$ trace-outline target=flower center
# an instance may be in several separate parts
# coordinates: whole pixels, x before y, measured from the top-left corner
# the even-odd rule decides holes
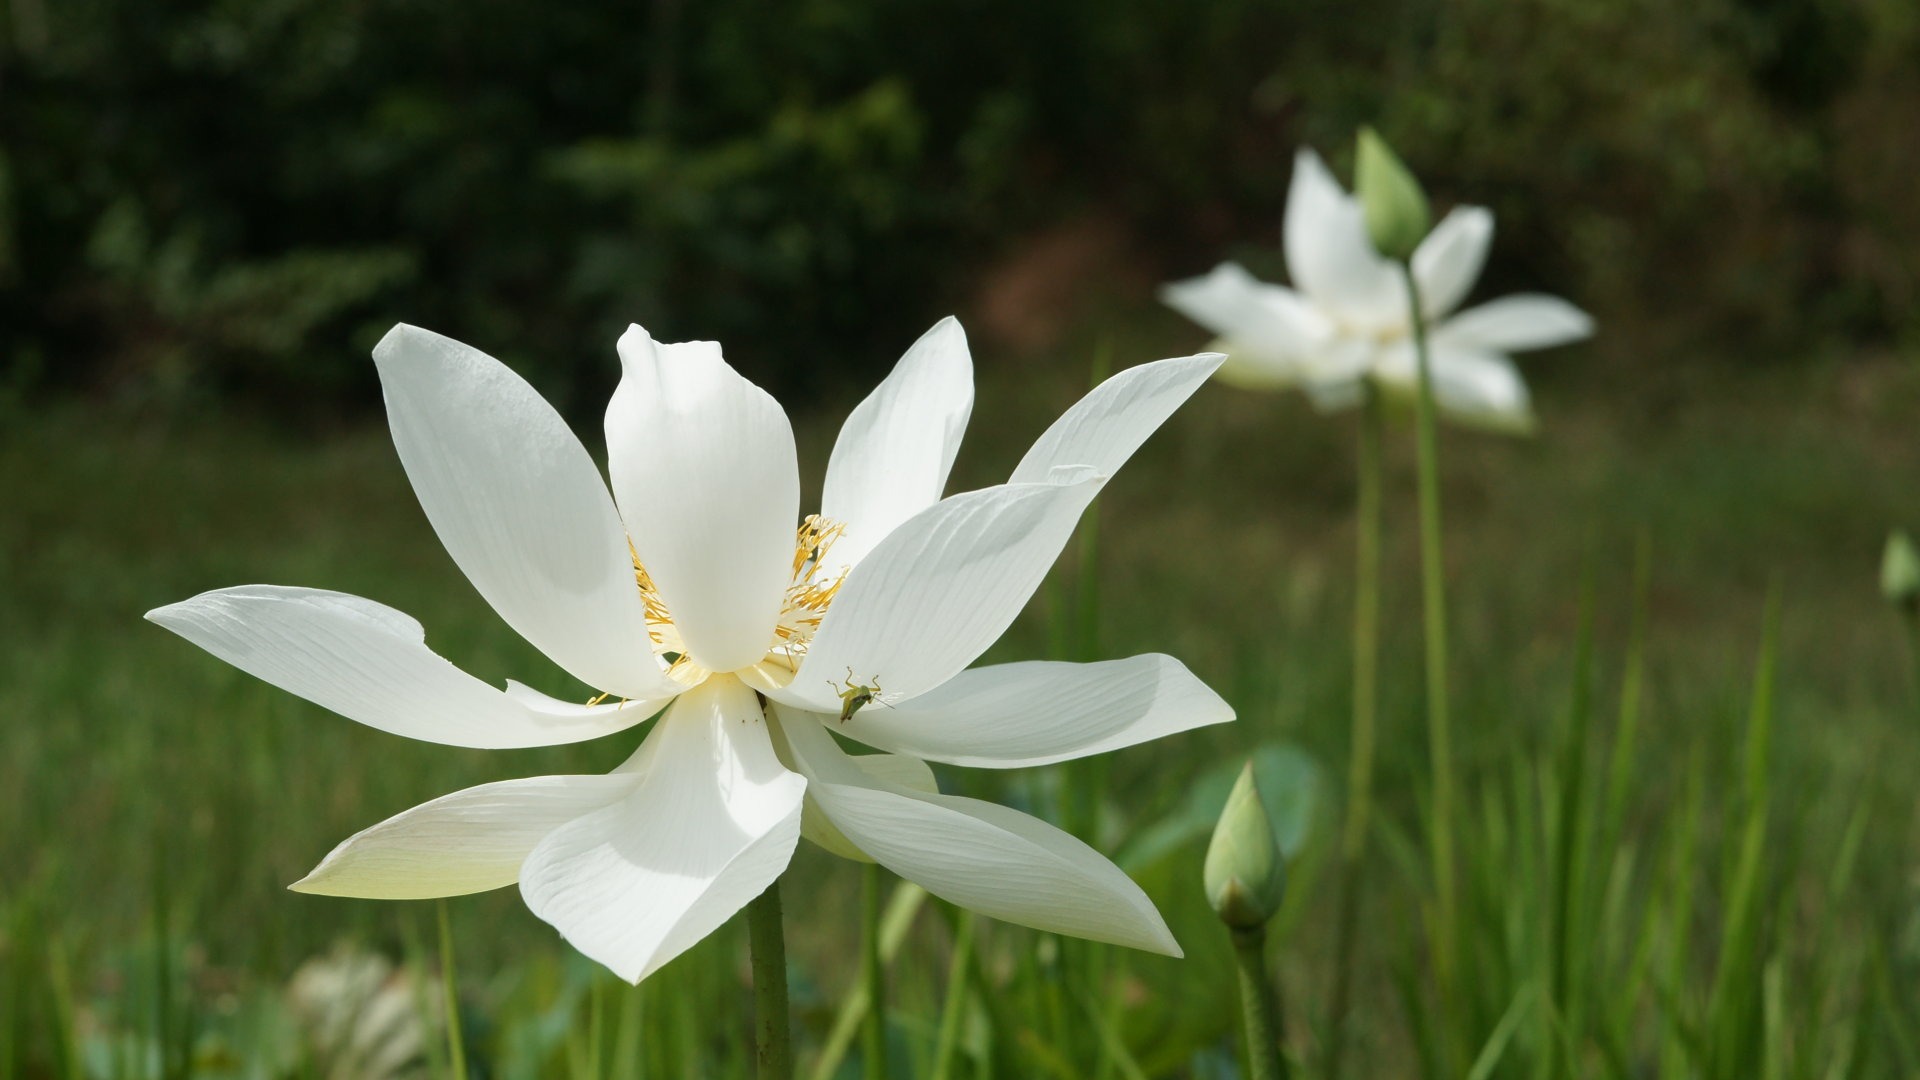
[[[791,577],[764,661],[789,670],[796,670],[828,608],[847,576],[847,566],[829,567],[825,558],[835,541],[845,532],[846,524],[811,514],[797,527]],[[661,593],[629,540],[629,549],[637,585],[643,600],[648,631],[654,652],[667,662],[667,674],[690,686],[713,673],[696,662],[690,655]]]

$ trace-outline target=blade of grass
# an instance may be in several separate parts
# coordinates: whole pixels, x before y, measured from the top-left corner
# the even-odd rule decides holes
[[[864,1021],[869,1007],[865,987],[857,984],[843,999],[810,1076],[817,1080],[833,1080]],[[880,919],[879,951],[882,963],[890,963],[898,953],[915,916],[927,898],[925,890],[910,882],[902,881],[893,890]]]
[[[1535,986],[1527,985],[1519,991],[1483,1046],[1466,1075],[1466,1080],[1490,1080],[1503,1057],[1513,1037],[1538,997]]]
[[[949,1080],[957,1053],[961,1023],[969,997],[969,974],[974,947],[977,917],[970,912],[963,912],[959,915],[949,962],[945,992],[938,1029],[932,1080]]]

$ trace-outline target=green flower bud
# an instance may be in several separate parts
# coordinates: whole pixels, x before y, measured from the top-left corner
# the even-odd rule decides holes
[[[1409,260],[1431,227],[1431,213],[1427,197],[1418,182],[1387,144],[1369,127],[1359,131],[1355,183],[1356,193],[1362,206],[1369,235],[1378,251],[1389,258],[1404,262]]]
[[[1881,588],[1886,599],[1910,617],[1920,618],[1920,550],[1904,530],[1895,530],[1888,537],[1881,568]]]
[[[1258,930],[1279,911],[1286,885],[1285,860],[1275,837],[1249,761],[1233,787],[1215,829],[1205,859],[1203,877],[1208,901],[1224,923],[1236,930]]]

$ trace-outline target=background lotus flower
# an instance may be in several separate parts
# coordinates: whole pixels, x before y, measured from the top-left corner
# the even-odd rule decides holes
[[[603,694],[580,706],[514,683],[495,691],[426,649],[421,625],[389,607],[344,594],[263,585],[220,590],[150,612],[148,617],[246,671],[367,725],[426,741],[491,748],[559,744],[609,734],[661,715],[633,757],[606,776],[541,776],[468,788],[399,814],[346,840],[294,888],[333,895],[402,898],[454,895],[519,883],[526,904],[584,953],[636,983],[720,925],[780,875],[800,834],[808,777],[829,783],[812,806],[838,829],[829,846],[875,857],[955,901],[1031,925],[1177,953],[1153,904],[1120,871],[1073,837],[1010,810],[935,795],[929,769],[908,759],[847,757],[828,735],[853,674],[894,721],[846,723],[846,734],[934,759],[1005,765],[1061,760],[1231,718],[1231,710],[1172,659],[1146,656],[1104,665],[1005,665],[956,678],[1018,615],[1103,481],[1220,363],[1216,355],[1161,361],[1117,375],[1051,427],[1007,484],[939,501],[972,402],[971,364],[959,325],[950,318],[929,331],[846,423],[829,467],[824,504],[843,519],[800,516],[792,429],[776,402],[725,364],[715,343],[658,344],[636,326],[619,341],[624,374],[607,412],[611,494],[585,449],[532,387],[492,358],[442,336],[401,325],[375,349],[396,446],[435,531],[478,590],[523,637]],[[754,691],[784,703],[778,727]]]
[[[1228,355],[1219,377],[1255,389],[1300,386],[1320,409],[1331,410],[1359,404],[1368,379],[1389,394],[1409,398],[1417,391],[1417,367],[1405,290],[1395,263],[1374,249],[1360,202],[1341,188],[1317,154],[1307,148],[1298,152],[1284,222],[1284,252],[1293,288],[1261,282],[1235,262],[1222,263],[1205,276],[1165,285],[1162,300],[1219,336],[1214,346]],[[1530,431],[1534,420],[1528,391],[1509,354],[1568,343],[1590,336],[1593,324],[1586,314],[1558,297],[1518,294],[1455,313],[1481,274],[1493,233],[1493,215],[1483,207],[1461,206],[1449,213],[1414,250],[1410,262],[1430,326],[1435,400],[1442,414],[1457,422],[1497,430]]]

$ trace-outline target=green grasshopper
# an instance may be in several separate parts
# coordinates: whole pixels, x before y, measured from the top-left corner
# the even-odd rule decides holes
[[[838,685],[832,680],[828,680],[828,685],[840,697],[842,704],[839,720],[844,723],[863,707],[878,700],[878,696],[884,692],[876,677],[871,685],[863,685],[856,682],[851,668],[849,666],[845,685]]]

